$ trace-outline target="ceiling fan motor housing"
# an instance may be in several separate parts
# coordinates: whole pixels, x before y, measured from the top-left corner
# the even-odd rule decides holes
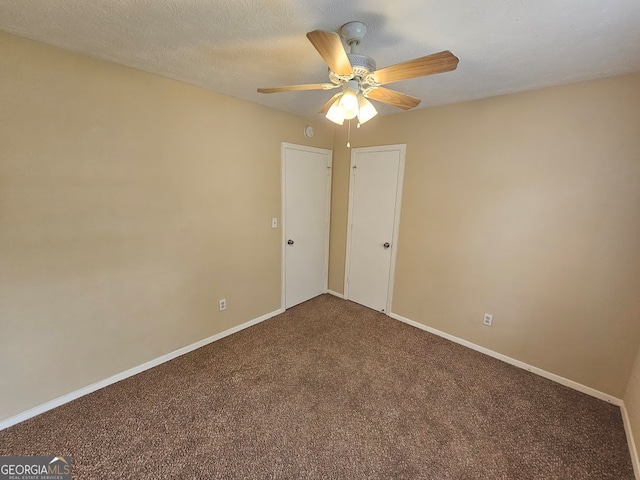
[[[372,58],[365,55],[354,53],[348,53],[347,55],[354,71],[354,76],[358,76],[363,77],[376,70],[376,63]]]
[[[353,71],[351,78],[361,79],[362,80],[366,79],[368,75],[376,70],[376,63],[372,58],[365,55],[353,53],[348,53],[347,56],[351,64]],[[349,79],[337,75],[331,71],[329,71],[329,77],[332,82],[338,85]]]

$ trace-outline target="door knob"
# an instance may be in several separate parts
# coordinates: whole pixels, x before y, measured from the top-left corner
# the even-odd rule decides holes
[[[287,242],[288,245],[293,245],[294,243],[295,242],[291,239],[290,238]]]
[[[385,242],[383,245],[384,248],[387,249],[390,247],[390,243],[389,242]]]

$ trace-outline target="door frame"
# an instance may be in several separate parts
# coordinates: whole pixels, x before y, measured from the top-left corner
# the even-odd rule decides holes
[[[281,220],[280,224],[281,232],[281,307],[282,311],[286,311],[286,183],[285,154],[287,149],[295,150],[299,150],[310,153],[328,154],[327,177],[327,198],[325,224],[325,250],[324,273],[324,292],[328,292],[328,280],[330,225],[331,195],[332,175],[332,160],[333,152],[332,150],[302,145],[285,142],[281,142]]]
[[[345,261],[344,294],[344,299],[349,299],[349,277],[351,248],[352,217],[354,197],[354,168],[355,158],[357,153],[395,151],[399,152],[399,161],[397,187],[394,214],[394,221],[392,239],[392,246],[388,284],[389,285],[386,302],[385,314],[389,315],[391,311],[391,306],[393,298],[399,227],[403,186],[405,162],[406,150],[406,144],[394,144],[377,146],[353,148],[351,151],[350,172],[349,195],[346,250]]]

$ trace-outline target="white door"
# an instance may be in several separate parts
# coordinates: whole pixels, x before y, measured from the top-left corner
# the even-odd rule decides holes
[[[328,270],[329,220],[332,152],[328,150],[283,143],[282,148],[283,208],[284,225],[283,230],[283,304],[286,309],[326,292],[327,288]]]
[[[405,144],[366,148],[353,148],[351,156],[351,174],[345,288],[345,298],[379,311],[388,313],[391,305],[393,271],[395,263],[395,244],[397,240],[397,228],[399,220],[405,150]]]

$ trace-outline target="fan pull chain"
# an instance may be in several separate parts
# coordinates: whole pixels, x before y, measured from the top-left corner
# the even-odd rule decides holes
[[[348,123],[348,137],[346,146],[349,148],[351,147],[350,142],[351,123],[351,120],[349,120]]]

